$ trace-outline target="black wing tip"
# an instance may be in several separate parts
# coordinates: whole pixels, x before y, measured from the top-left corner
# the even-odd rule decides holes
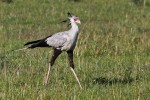
[[[41,39],[39,40],[33,41],[25,43],[24,46],[31,44],[37,43],[37,42],[41,41]]]
[[[28,42],[23,45],[26,46],[30,44],[29,42]]]

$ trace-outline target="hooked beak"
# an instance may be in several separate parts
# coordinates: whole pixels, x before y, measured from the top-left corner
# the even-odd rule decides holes
[[[81,24],[80,20],[76,20],[75,22],[79,24]]]

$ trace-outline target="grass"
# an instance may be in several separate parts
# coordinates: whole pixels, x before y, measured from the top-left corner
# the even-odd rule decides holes
[[[0,74],[0,99],[5,100],[49,100],[60,99],[67,100],[69,99],[84,100],[146,100],[150,99],[150,59],[150,18],[150,1],[146,0],[107,0],[65,0],[14,0],[10,3],[0,1]],[[65,19],[68,11],[80,17],[81,21],[79,38],[74,52],[75,56],[74,60],[75,64],[75,69],[78,76],[84,89],[81,91],[74,77],[69,68],[66,54],[64,53],[58,58],[52,69],[52,72],[48,86],[43,86],[43,78],[47,69],[48,63],[52,54],[50,48],[39,48],[32,50],[13,52],[11,50],[22,48],[24,43],[31,40],[35,40],[63,30],[67,30],[66,24],[60,24],[59,22]]]

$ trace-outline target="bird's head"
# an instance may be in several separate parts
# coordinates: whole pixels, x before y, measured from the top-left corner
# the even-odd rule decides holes
[[[61,22],[68,22],[70,23],[68,24],[73,23],[81,24],[79,17],[73,15],[69,12],[67,13],[68,15],[68,19]]]
[[[69,16],[70,22],[70,23],[74,22],[78,24],[81,24],[80,19],[78,17],[74,16],[70,17]]]

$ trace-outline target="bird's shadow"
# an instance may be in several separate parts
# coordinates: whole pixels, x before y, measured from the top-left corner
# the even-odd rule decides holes
[[[110,79],[102,77],[97,77],[99,78],[94,78],[93,80],[93,84],[98,84],[98,85],[102,84],[106,85],[109,84],[110,85],[118,83],[122,84],[126,84],[131,83],[136,79],[130,78],[126,78],[122,79],[116,78]]]

